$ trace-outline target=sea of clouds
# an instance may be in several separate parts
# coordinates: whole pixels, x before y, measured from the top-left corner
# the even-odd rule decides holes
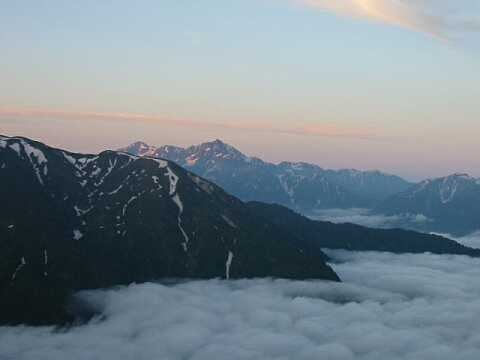
[[[103,315],[84,325],[61,330],[50,327],[0,327],[0,358],[45,360],[68,359],[197,359],[342,359],[393,360],[397,359],[476,360],[480,359],[480,260],[462,256],[416,255],[397,255],[371,252],[361,253],[334,251],[329,253],[334,260],[333,266],[345,282],[335,283],[320,281],[295,281],[266,279],[229,281],[216,280],[158,284],[148,283],[108,290],[83,292],[79,295],[81,299],[96,307]]]
[[[378,214],[371,214],[370,209],[358,208],[352,208],[350,209],[326,209],[318,210],[313,214],[309,214],[308,217],[314,220],[329,221],[335,223],[351,223],[369,227],[380,228],[385,228],[392,227],[402,219],[398,216],[389,216]]]
[[[329,221],[335,223],[352,223],[364,226],[378,228],[385,228],[398,227],[399,224],[409,223],[413,225],[426,223],[426,222],[432,221],[422,214],[406,214],[389,216],[380,214],[372,214],[371,210],[362,208],[352,208],[348,209],[326,209],[318,210],[313,214],[308,215],[309,218],[316,220]]]

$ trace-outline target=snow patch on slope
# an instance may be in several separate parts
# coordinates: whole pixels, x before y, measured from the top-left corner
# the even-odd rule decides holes
[[[183,204],[178,194],[175,194],[172,198],[172,200],[177,206],[179,210],[177,218],[177,223],[181,233],[184,238],[184,242],[182,244],[183,249],[186,253],[188,251],[189,237],[185,231],[182,225],[182,220],[181,216],[183,212]]]
[[[31,165],[40,184],[44,186],[44,181],[43,176],[47,176],[48,172],[47,159],[42,151],[32,146],[26,141],[20,138],[13,138],[7,139],[3,138],[0,142],[2,148],[6,148],[7,144],[11,150],[15,151],[18,156],[22,158],[26,158],[22,154],[22,148],[24,154],[25,154]]]
[[[179,209],[177,217],[177,222],[179,229],[181,233],[184,238],[184,242],[182,242],[183,251],[187,252],[188,250],[189,237],[185,231],[182,225],[182,220],[181,216],[182,216],[184,210],[184,206],[177,191],[177,186],[179,178],[171,169],[166,161],[161,160],[167,165],[165,166],[167,171],[164,175],[168,177],[170,186],[169,190],[169,194],[172,200],[176,205]]]
[[[19,264],[16,269],[12,275],[11,280],[15,280],[16,277],[19,271],[26,265],[26,261],[24,257],[22,257]]]
[[[179,179],[177,175],[167,166],[166,169],[167,169],[167,173],[164,175],[169,177],[170,186],[169,195],[171,195],[175,194],[177,185]]]
[[[444,204],[451,202],[454,198],[458,188],[458,183],[456,179],[452,179],[448,177],[445,177],[441,185],[439,190],[441,202]]]
[[[122,215],[125,217],[127,210],[130,204],[137,199],[137,195],[136,197],[135,195],[131,197],[124,205],[122,211]]]
[[[195,183],[200,189],[209,194],[212,194],[214,190],[214,188],[211,184],[206,181],[202,180],[201,178],[190,173],[188,173],[188,175]]]
[[[230,251],[229,250],[225,266],[226,267],[225,272],[225,277],[228,281],[230,278],[230,269],[234,256],[232,252]]]
[[[79,230],[78,229],[74,229],[73,232],[73,239],[75,240],[79,240],[83,237],[83,233]]]
[[[238,228],[236,224],[229,218],[225,215],[221,215],[222,219],[230,226],[233,228]]]

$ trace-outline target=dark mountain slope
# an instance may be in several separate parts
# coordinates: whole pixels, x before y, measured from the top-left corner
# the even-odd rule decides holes
[[[353,224],[335,224],[328,222],[317,221],[311,220],[291,210],[279,205],[272,205],[256,202],[251,202],[247,204],[253,212],[267,220],[273,222],[287,232],[295,233],[299,240],[305,243],[319,248],[342,249],[358,251],[382,251],[396,253],[421,253],[428,252],[438,254],[451,254],[468,255],[474,257],[480,257],[480,249],[473,249],[462,245],[452,240],[439,236],[398,229],[372,229]]]
[[[64,305],[68,294],[78,289],[97,288],[169,277],[210,278],[216,277],[231,278],[268,276],[300,279],[311,278],[338,280],[337,276],[324,261],[325,255],[310,246],[299,243],[295,235],[285,232],[272,222],[256,216],[244,203],[210,183],[165,160],[148,159],[106,150],[98,155],[75,154],[51,148],[43,144],[22,138],[0,137],[0,251],[2,258],[0,265],[0,322],[13,322],[48,323],[69,320]]]

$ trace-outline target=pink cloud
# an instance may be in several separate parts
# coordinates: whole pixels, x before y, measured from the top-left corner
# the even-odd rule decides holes
[[[391,0],[291,0],[297,3],[335,13],[341,16],[345,16],[360,19],[365,19],[412,30],[424,33],[439,39],[445,40],[449,39],[452,31],[472,31],[477,32],[480,28],[480,23],[477,18],[456,17],[454,13],[440,1],[432,0],[416,1],[418,0],[405,0],[403,1]],[[469,9],[469,2],[464,0],[455,0],[456,9]]]
[[[178,119],[170,119],[155,115],[128,113],[95,112],[83,111],[70,111],[51,109],[6,107],[8,108],[0,108],[0,118],[32,118],[48,120],[53,118],[66,120],[70,119],[119,121],[155,123],[192,128],[215,129],[220,129],[287,134],[308,136],[331,137],[355,138],[367,140],[378,140],[384,136],[377,131],[338,126],[332,123],[302,124],[297,124],[297,126],[279,126],[275,124],[266,122],[219,123]]]

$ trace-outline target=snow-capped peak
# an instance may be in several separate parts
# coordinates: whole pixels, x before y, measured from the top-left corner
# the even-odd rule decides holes
[[[452,179],[453,178],[462,179],[470,181],[471,180],[475,180],[475,178],[474,178],[468,174],[464,173],[455,173],[451,175],[446,177],[448,180],[448,178]]]
[[[213,141],[192,146],[186,149],[189,158],[196,157],[194,158],[207,157],[213,158],[218,160],[222,159],[237,160],[246,160],[249,158],[238,150],[232,146],[223,142],[223,141],[217,139]]]
[[[419,194],[427,192],[435,194],[438,194],[441,203],[445,205],[453,201],[459,193],[466,191],[472,186],[476,186],[480,185],[480,181],[469,175],[464,173],[455,173],[448,176],[437,178],[424,180],[411,189],[410,193],[408,195],[409,198],[414,198]]]
[[[138,141],[134,143],[123,149],[120,149],[121,151],[130,153],[135,155],[142,156],[154,156],[155,153],[157,149],[157,147],[148,145],[144,142]]]

